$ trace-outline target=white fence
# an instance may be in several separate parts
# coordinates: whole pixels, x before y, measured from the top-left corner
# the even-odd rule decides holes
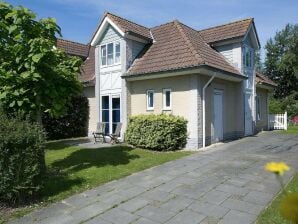
[[[271,130],[287,130],[287,112],[283,113],[285,114],[269,114],[268,119],[268,123],[270,131]]]

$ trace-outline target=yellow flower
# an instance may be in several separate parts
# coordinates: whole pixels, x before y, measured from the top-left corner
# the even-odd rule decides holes
[[[283,162],[275,163],[277,162],[270,162],[265,165],[265,170],[275,173],[279,175],[283,175],[285,171],[286,171],[290,170],[289,166],[285,163]]]
[[[289,193],[286,197],[282,199],[280,207],[280,211],[283,217],[287,219],[288,220],[295,222],[293,223],[298,223],[298,194],[297,192],[295,193]]]

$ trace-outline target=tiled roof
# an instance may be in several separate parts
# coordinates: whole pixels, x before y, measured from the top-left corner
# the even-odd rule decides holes
[[[56,44],[58,49],[63,49],[67,54],[81,57],[86,58],[88,55],[89,48],[88,45],[82,44],[80,43],[67,40],[61,39],[58,38]]]
[[[89,52],[88,56],[84,62],[83,63],[81,69],[81,74],[79,79],[85,84],[88,85],[95,85],[95,48],[91,46],[89,46]]]
[[[253,24],[253,18],[249,18],[241,20],[221,25],[198,31],[202,36],[204,40],[208,43],[212,43],[224,40],[226,40],[245,36],[249,27],[252,22]]]
[[[78,79],[87,85],[92,85],[94,84],[95,76],[95,48],[88,45],[83,44],[76,42],[61,39],[57,39],[57,48],[64,50],[66,53],[70,55],[82,57],[84,61],[81,67],[81,73]]]
[[[174,21],[151,29],[155,41],[144,54],[144,55],[134,61],[131,67],[128,71],[126,75],[130,75],[154,73],[158,72],[176,70],[186,68],[196,67],[201,65],[205,65],[239,75],[243,76],[235,67],[228,63],[222,55],[210,47],[203,39],[200,33],[193,29],[177,21]]]
[[[256,83],[259,84],[265,84],[275,87],[278,85],[275,83],[269,78],[265,75],[258,72],[256,72]]]
[[[92,40],[99,29],[105,18],[107,17],[113,21],[119,28],[122,32],[146,38],[151,40],[152,38],[151,39],[150,29],[141,25],[135,23],[126,19],[120,17],[109,12],[106,12],[102,18],[95,32],[92,37]]]

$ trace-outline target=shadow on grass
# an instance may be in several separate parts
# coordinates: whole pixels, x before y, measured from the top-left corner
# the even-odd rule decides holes
[[[63,170],[67,169],[67,171],[72,172],[80,171],[80,170],[89,168],[94,166],[97,167],[102,167],[107,165],[111,165],[115,166],[123,164],[129,164],[130,160],[139,158],[139,156],[129,154],[132,148],[125,146],[118,146],[116,147],[89,149],[85,148],[81,149],[75,151],[65,158],[56,161],[51,164],[52,167],[58,169]]]
[[[84,177],[79,177],[75,175],[75,173],[88,168],[93,167],[104,167],[108,165],[116,166],[119,165],[128,164],[132,160],[139,158],[139,155],[135,155],[128,153],[133,149],[126,146],[117,146],[115,147],[92,149],[86,149],[86,148],[74,150],[71,154],[64,158],[59,160],[54,161],[48,169],[47,177],[45,180],[45,187],[42,193],[42,197],[47,198],[72,189],[74,187],[79,187],[83,185],[86,181]]]

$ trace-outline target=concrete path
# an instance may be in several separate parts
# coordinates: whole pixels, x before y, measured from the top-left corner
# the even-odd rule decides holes
[[[158,166],[106,184],[96,188],[71,197],[42,209],[13,222],[14,223],[69,223],[107,224],[111,223],[120,224],[145,224],[162,223],[205,224],[209,223],[234,224],[254,223],[259,213],[272,199],[280,189],[280,187],[273,174],[267,173],[263,168],[265,163],[269,161],[285,161],[291,166],[292,170],[285,175],[287,182],[298,168],[298,135],[284,135],[273,132],[267,132],[254,137],[250,137],[224,144],[211,147],[208,151],[196,153],[190,156]]]

